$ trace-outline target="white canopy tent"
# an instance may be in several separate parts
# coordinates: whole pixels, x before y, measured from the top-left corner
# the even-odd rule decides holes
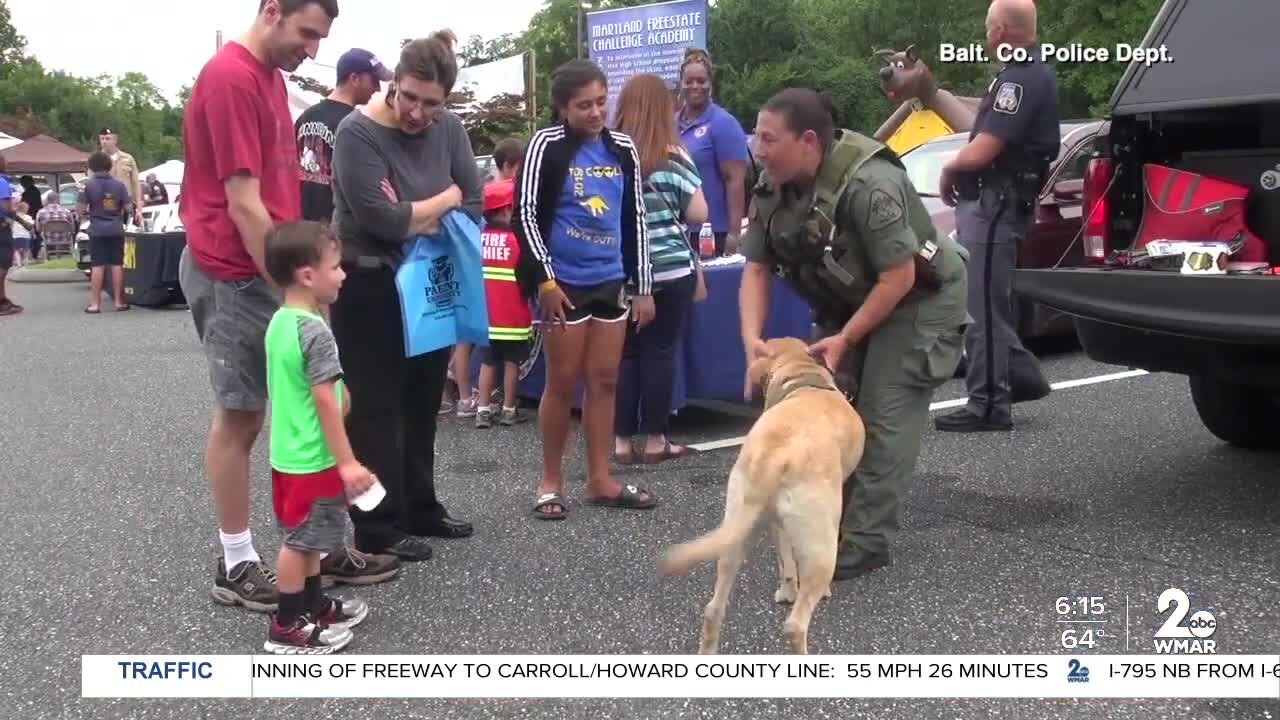
[[[10,136],[4,133],[0,132],[0,151],[20,144],[24,141],[23,140]]]

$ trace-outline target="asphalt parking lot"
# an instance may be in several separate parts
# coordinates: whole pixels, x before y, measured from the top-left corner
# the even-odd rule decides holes
[[[304,710],[330,718],[520,717],[717,718],[791,717],[960,718],[1280,718],[1276,701],[846,700],[265,701],[81,700],[79,675],[81,654],[247,654],[260,652],[266,617],[216,606],[207,594],[219,550],[202,464],[210,395],[206,372],[186,311],[82,314],[84,285],[20,285],[9,290],[27,312],[0,320],[0,486],[5,498],[0,571],[3,717],[90,718],[290,717]],[[1199,425],[1183,377],[1142,375],[1061,389],[1043,401],[1018,408],[1012,434],[956,436],[928,433],[892,567],[837,587],[835,596],[818,607],[810,632],[810,652],[829,654],[1063,654],[1053,604],[1062,595],[1104,596],[1108,621],[1094,654],[1151,653],[1158,595],[1170,586],[1186,590],[1194,608],[1214,610],[1220,654],[1280,653],[1280,486],[1275,457],[1228,449]],[[477,432],[468,421],[446,419],[438,438],[438,488],[451,513],[476,525],[474,538],[433,543],[436,558],[410,567],[395,581],[360,591],[373,607],[348,654],[681,654],[695,652],[702,605],[709,598],[714,570],[709,564],[679,579],[657,579],[653,564],[664,547],[714,527],[723,512],[723,485],[736,448],[712,450],[657,467],[623,469],[619,477],[654,490],[664,504],[651,512],[604,510],[577,503],[585,469],[579,446],[569,467],[569,519],[556,524],[532,519],[539,448],[534,425]],[[722,653],[781,654],[784,608],[774,604],[773,549],[761,539],[738,581],[725,624]],[[751,419],[697,410],[678,420],[677,440],[709,443],[743,434]],[[276,546],[263,442],[255,459],[253,528],[260,552],[273,559]],[[1054,348],[1044,359],[1053,383],[1093,378],[1125,370],[1093,363],[1073,349]],[[936,394],[939,402],[963,396],[954,382]],[[1128,647],[1122,610],[1129,604]]]

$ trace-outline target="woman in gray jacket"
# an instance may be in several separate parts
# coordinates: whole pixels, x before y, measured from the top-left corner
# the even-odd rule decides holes
[[[343,246],[344,287],[332,309],[332,323],[352,397],[352,409],[346,424],[354,453],[384,484],[388,496],[370,513],[351,508],[357,550],[367,553],[389,553],[409,561],[429,559],[432,551],[422,536],[457,538],[471,535],[471,525],[451,518],[437,497],[434,480],[434,439],[449,359],[449,348],[410,358],[405,358],[401,311],[395,279],[406,241],[420,234],[437,230],[442,216],[459,206],[479,222],[482,205],[482,186],[469,139],[459,118],[444,108],[458,74],[451,31],[444,31],[404,45],[390,90],[346,117],[339,125],[334,148],[334,226]]]

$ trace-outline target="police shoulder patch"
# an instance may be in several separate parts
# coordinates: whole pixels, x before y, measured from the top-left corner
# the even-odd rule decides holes
[[[1023,88],[1021,84],[1012,82],[1004,82],[1000,86],[993,104],[993,111],[1012,115],[1016,114],[1020,106],[1023,94]]]
[[[884,189],[878,187],[871,190],[868,200],[868,207],[866,224],[869,230],[878,231],[890,226],[902,219],[904,215],[904,209],[899,199]]]

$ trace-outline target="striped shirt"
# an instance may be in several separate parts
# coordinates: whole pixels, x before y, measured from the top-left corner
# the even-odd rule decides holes
[[[644,184],[644,198],[650,249],[650,258],[655,282],[674,280],[692,274],[694,266],[693,254],[686,235],[683,219],[693,197],[701,185],[701,180],[693,161],[681,147],[671,148],[668,166],[649,174]]]

